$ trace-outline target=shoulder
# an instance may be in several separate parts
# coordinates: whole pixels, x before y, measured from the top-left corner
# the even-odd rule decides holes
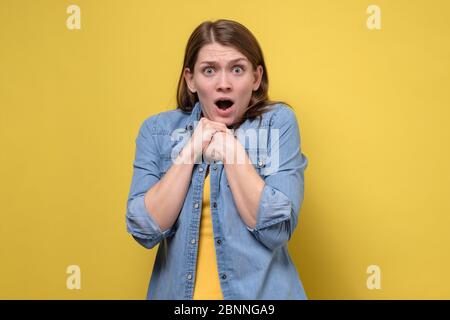
[[[263,121],[268,122],[273,127],[281,127],[285,125],[292,125],[297,124],[297,119],[295,111],[291,107],[284,103],[275,103],[268,111],[263,114]]]
[[[176,129],[181,128],[185,126],[186,120],[190,115],[190,113],[182,111],[180,108],[171,110],[160,112],[153,115],[149,116],[142,121],[141,126],[141,131],[152,134],[168,134],[172,133]]]

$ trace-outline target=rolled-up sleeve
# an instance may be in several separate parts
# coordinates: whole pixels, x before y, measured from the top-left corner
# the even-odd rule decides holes
[[[288,108],[284,108],[274,115],[273,124],[271,127],[270,140],[270,154],[267,168],[263,168],[262,173],[267,172],[267,175],[263,173],[265,184],[261,196],[258,210],[256,218],[256,224],[254,228],[246,227],[263,245],[272,250],[273,250],[287,243],[290,239],[298,223],[299,212],[303,202],[304,192],[304,171],[308,164],[308,160],[301,150],[300,129],[294,111]]]
[[[157,222],[153,219],[151,214],[147,209],[144,201],[145,193],[160,180],[159,155],[155,138],[150,129],[154,126],[155,120],[155,115],[144,121],[141,126],[137,137],[135,141],[136,145],[135,158],[133,165],[133,173],[130,191],[127,202],[126,219],[127,232],[130,233],[137,242],[146,248],[150,249],[167,237],[172,236],[175,232],[175,227],[173,226],[163,232]]]

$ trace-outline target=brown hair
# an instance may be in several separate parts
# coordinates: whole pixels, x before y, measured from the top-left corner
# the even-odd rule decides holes
[[[261,123],[261,116],[264,112],[269,111],[271,106],[277,103],[284,103],[290,107],[288,103],[277,101],[271,101],[268,97],[268,75],[262,51],[256,39],[253,35],[246,27],[239,23],[234,21],[223,19],[214,21],[206,21],[200,24],[193,32],[190,37],[186,46],[183,66],[179,80],[177,90],[177,109],[190,112],[199,99],[197,93],[192,93],[188,88],[183,75],[185,68],[189,68],[192,72],[200,50],[203,46],[216,42],[222,45],[234,47],[249,59],[255,71],[258,65],[262,65],[263,71],[260,85],[257,91],[253,91],[249,104],[240,122],[234,124],[234,128],[239,127],[246,119],[260,117]]]

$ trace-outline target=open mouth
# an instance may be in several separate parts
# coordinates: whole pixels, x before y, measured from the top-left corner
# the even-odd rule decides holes
[[[216,101],[215,100],[215,105],[219,108],[223,110],[225,110],[231,107],[234,103],[232,100],[228,99],[220,99]]]

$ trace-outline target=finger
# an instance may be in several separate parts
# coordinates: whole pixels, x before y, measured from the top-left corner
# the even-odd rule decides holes
[[[206,128],[207,127],[211,127],[209,126],[220,129],[220,131],[224,131],[224,132],[228,129],[226,125],[223,123],[210,120],[206,119],[204,120]]]
[[[209,124],[209,128],[211,128],[215,130],[215,131],[219,131],[226,132],[227,129],[226,126],[222,126],[215,123],[213,124]]]
[[[220,128],[214,127],[210,127],[206,128],[204,132],[205,132],[206,135],[211,137],[215,135],[215,134],[219,132],[223,132]]]
[[[225,132],[229,129],[228,128],[224,123],[218,122],[212,122],[218,126]]]

